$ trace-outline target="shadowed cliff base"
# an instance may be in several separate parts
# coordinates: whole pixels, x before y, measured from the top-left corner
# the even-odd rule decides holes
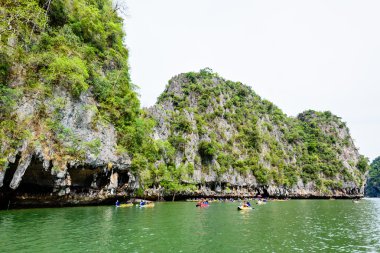
[[[253,198],[259,196],[266,198],[280,198],[317,199],[335,198],[338,199],[363,197],[358,188],[352,188],[333,190],[331,194],[327,195],[323,192],[313,191],[308,191],[302,188],[297,191],[281,187],[265,186],[244,186],[232,185],[227,182],[209,182],[202,184],[197,184],[196,189],[179,192],[171,192],[161,187],[142,190],[136,183],[135,179],[127,170],[119,171],[108,171],[108,169],[87,167],[83,166],[77,167],[70,167],[65,175],[64,180],[53,171],[52,168],[46,170],[40,160],[34,157],[31,161],[16,189],[11,188],[12,182],[15,182],[14,176],[18,177],[16,172],[18,163],[20,159],[18,156],[15,163],[10,164],[9,168],[6,172],[0,194],[0,209],[10,209],[44,207],[58,207],[75,206],[98,205],[113,205],[117,199],[122,202],[137,197],[157,201],[170,201],[174,200],[179,201],[191,198]]]

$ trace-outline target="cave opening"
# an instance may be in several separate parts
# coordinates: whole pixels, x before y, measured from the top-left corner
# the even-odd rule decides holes
[[[118,185],[121,186],[122,186],[129,182],[129,178],[128,171],[118,171],[119,176],[118,177]]]
[[[79,166],[75,167],[68,167],[68,173],[71,179],[71,192],[78,193],[89,193],[90,189],[99,189],[107,185],[109,181],[109,178],[102,168],[97,167],[85,166]]]
[[[268,192],[264,187],[263,191],[263,195],[261,195],[265,198],[268,198],[269,197],[269,193]]]
[[[216,183],[215,182],[211,182],[207,184],[209,189],[212,191],[215,191],[216,187]]]
[[[257,191],[256,197],[260,195],[261,197],[262,195],[259,188],[255,188],[256,193]]]
[[[36,157],[33,157],[30,164],[26,170],[23,176],[19,186],[15,191],[22,194],[25,193],[35,195],[40,195],[49,194],[53,191],[54,181],[54,177],[51,173],[52,164],[50,163],[48,171],[43,168],[43,161],[42,161]]]

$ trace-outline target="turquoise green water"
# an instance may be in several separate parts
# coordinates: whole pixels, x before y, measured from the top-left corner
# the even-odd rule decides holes
[[[292,200],[285,202],[273,202],[260,206],[256,206],[256,210],[240,212],[236,210],[237,203],[213,203],[207,208],[196,208],[195,203],[181,202],[156,203],[156,207],[147,209],[105,207],[86,207],[51,209],[36,209],[0,211],[0,252],[7,252],[380,252],[380,199],[369,199],[356,204],[348,200]]]

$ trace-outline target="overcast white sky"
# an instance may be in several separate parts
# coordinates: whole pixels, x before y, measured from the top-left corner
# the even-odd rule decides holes
[[[152,106],[170,78],[177,74],[209,67],[222,76],[233,81],[240,81],[251,86],[261,96],[275,103],[287,114],[293,116],[307,109],[329,110],[341,117],[348,125],[361,153],[372,159],[380,155],[380,0],[346,0],[290,1],[276,0],[264,1],[241,0],[126,0],[127,9],[126,28],[127,35],[126,43],[130,51],[131,80],[140,87],[142,106]]]

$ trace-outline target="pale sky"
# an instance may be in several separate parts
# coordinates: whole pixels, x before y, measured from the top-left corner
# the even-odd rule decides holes
[[[250,85],[262,97],[269,100],[281,108],[287,115],[294,116],[305,110],[312,109],[321,111],[328,110],[341,117],[346,122],[361,153],[372,159],[380,155],[380,103],[378,98],[380,94],[380,0],[323,0],[313,1],[301,0],[295,1],[273,0],[263,1],[243,0],[126,0],[127,16],[125,21],[126,43],[130,51],[131,80],[140,87],[139,94],[144,107],[153,105],[171,77],[180,73],[199,70],[208,66],[224,78]]]

